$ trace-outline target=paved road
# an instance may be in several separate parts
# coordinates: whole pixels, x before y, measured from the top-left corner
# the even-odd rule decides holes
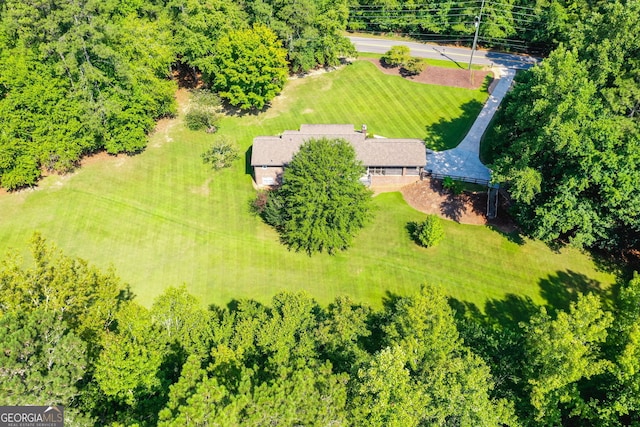
[[[412,56],[434,59],[449,60],[458,64],[464,68],[468,67],[471,51],[469,48],[454,47],[444,47],[437,45],[415,42],[410,42],[362,37],[348,37],[359,52],[384,53],[388,51],[393,45],[405,45],[410,48]],[[482,50],[476,50],[473,59],[473,64],[484,65],[493,65],[518,69],[526,69],[531,67],[541,59],[535,57]]]

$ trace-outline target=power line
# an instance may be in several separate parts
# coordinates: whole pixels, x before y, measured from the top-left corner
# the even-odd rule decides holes
[[[436,8],[432,6],[422,9],[414,7],[409,8],[402,5],[397,9],[389,8],[382,5],[362,5],[350,7],[350,20],[379,28],[382,30],[398,32],[405,35],[416,36],[424,40],[443,43],[448,41],[463,42],[473,42],[474,46],[478,43],[500,45],[513,49],[526,50],[528,46],[527,41],[510,38],[493,37],[483,34],[479,24],[490,25],[499,28],[507,35],[511,32],[524,32],[533,30],[540,25],[540,15],[535,13],[537,9],[530,7],[515,5],[493,0],[471,0],[455,2],[449,7]],[[456,25],[466,27],[471,31],[475,24],[475,36],[462,32],[458,34],[437,34],[402,31],[410,27],[420,27],[424,24],[428,25],[430,22],[448,29]],[[460,20],[460,18],[470,18],[475,16],[474,21]],[[479,15],[475,15],[480,8]]]

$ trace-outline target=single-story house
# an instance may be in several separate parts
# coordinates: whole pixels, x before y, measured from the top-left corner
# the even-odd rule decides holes
[[[418,180],[426,164],[426,151],[423,141],[416,139],[367,138],[365,125],[360,131],[353,130],[355,126],[348,124],[313,125],[303,124],[299,130],[286,130],[279,136],[261,136],[254,138],[251,159],[256,184],[260,187],[269,187],[280,183],[284,169],[304,142],[310,139],[323,138],[341,138],[351,143],[355,150],[356,158],[361,161],[366,168],[366,172],[361,181],[366,185],[379,186],[402,184],[408,184]]]

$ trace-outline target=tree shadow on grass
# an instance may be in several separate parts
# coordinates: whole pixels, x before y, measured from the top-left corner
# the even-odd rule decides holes
[[[405,226],[405,229],[407,232],[410,238],[413,239],[413,236],[416,230],[418,223],[415,221],[410,221],[412,222],[408,222]]]
[[[525,297],[513,294],[507,294],[504,299],[490,299],[485,302],[485,308],[483,313],[475,304],[465,301],[461,301],[454,298],[449,298],[449,304],[454,311],[457,322],[460,324],[464,321],[470,321],[490,329],[497,327],[501,329],[519,329],[521,322],[528,322],[531,317],[539,311],[540,307],[529,297]]]
[[[539,312],[541,306],[533,301],[530,297],[507,293],[503,299],[488,299],[485,303],[483,313],[475,304],[465,301],[461,301],[454,298],[449,298],[449,304],[455,312],[455,316],[458,322],[465,320],[471,320],[481,325],[488,326],[493,325],[505,329],[519,328],[521,322],[527,323],[533,315]],[[604,289],[599,281],[590,278],[585,275],[569,270],[556,272],[539,281],[540,293],[546,302],[547,308],[554,311],[568,311],[570,304],[578,299],[578,295],[583,294],[594,293],[601,297],[605,305],[613,300],[617,287],[615,286]]]
[[[557,310],[568,310],[571,303],[576,301],[579,294],[595,293],[602,297],[603,301],[611,301],[613,296],[614,288],[603,289],[601,283],[582,274],[569,270],[564,271],[559,271],[539,281],[541,296],[546,300],[548,305]]]
[[[525,244],[525,239],[518,229],[512,230],[506,229],[500,225],[490,223],[487,227],[498,233],[511,242],[521,246]]]
[[[222,101],[222,110],[226,115],[231,116],[242,118],[248,116],[256,116],[262,113],[267,111],[272,105],[271,101],[266,102],[262,108],[258,109],[259,108],[241,109],[240,107],[231,105],[228,100],[224,99]]]
[[[386,342],[386,334],[383,328],[389,321],[389,315],[395,312],[397,304],[403,297],[400,295],[387,290],[382,298],[383,309],[373,311],[368,317],[366,322],[370,335],[366,337],[361,337],[360,342],[363,348],[370,354],[374,354],[382,349]]]
[[[427,135],[424,140],[427,147],[437,151],[441,151],[454,148],[461,142],[482,109],[483,105],[480,101],[473,100],[466,103],[461,106],[462,112],[460,115],[452,119],[446,119],[442,118],[438,122],[426,127]]]

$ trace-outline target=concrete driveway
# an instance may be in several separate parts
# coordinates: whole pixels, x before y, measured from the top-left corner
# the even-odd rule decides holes
[[[454,177],[473,182],[489,182],[491,178],[491,171],[479,160],[480,141],[490,123],[502,100],[511,86],[516,70],[514,69],[499,68],[496,73],[500,73],[499,80],[492,93],[467,134],[461,143],[453,149],[442,151],[427,150],[427,157],[426,170],[434,174]]]

